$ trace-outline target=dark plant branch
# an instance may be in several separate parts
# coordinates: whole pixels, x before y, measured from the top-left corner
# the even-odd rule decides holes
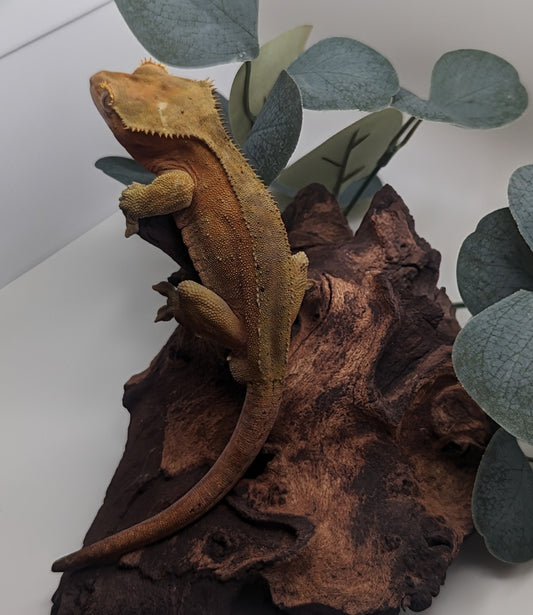
[[[392,139],[383,155],[381,156],[372,172],[368,176],[343,212],[346,218],[356,203],[382,168],[386,166],[397,152],[409,141],[416,130],[422,122],[422,120],[411,116],[400,129],[396,135]]]
[[[252,67],[251,65],[251,61],[247,61],[244,63],[245,69],[245,78],[243,94],[243,107],[245,115],[253,126],[257,118],[252,112],[250,108],[250,91],[251,71]]]
[[[345,175],[350,155],[353,149],[365,140],[369,136],[368,134],[358,138],[359,131],[360,130],[356,129],[351,137],[349,142],[344,153],[335,185],[333,191],[334,196],[338,196],[342,185],[346,180],[349,176]]]

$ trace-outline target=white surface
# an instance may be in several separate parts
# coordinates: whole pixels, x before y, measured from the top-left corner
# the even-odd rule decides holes
[[[121,214],[116,214],[0,291],[0,320],[2,324],[0,352],[0,389],[3,403],[0,412],[0,481],[2,497],[0,508],[0,575],[2,591],[2,612],[11,615],[44,615],[49,612],[49,601],[60,578],[48,570],[55,558],[78,547],[100,504],[124,446],[128,416],[121,407],[122,385],[131,375],[144,369],[171,333],[171,323],[151,323],[161,298],[149,288],[174,270],[169,258],[138,238],[122,239],[124,223]],[[448,572],[448,580],[427,615],[493,615],[530,613],[533,602],[533,563],[511,567],[491,559],[478,539],[472,539]]]
[[[174,328],[152,320],[162,300],[150,287],[175,270],[170,259],[138,238],[124,239],[123,215],[117,214],[0,291],[0,392],[1,397],[0,420],[0,582],[2,601],[0,612],[12,615],[39,615],[49,612],[49,600],[60,577],[49,572],[51,562],[58,556],[79,544],[104,495],[108,482],[121,455],[127,427],[127,412],[121,408],[122,385],[131,375],[144,369]]]
[[[47,0],[45,4],[40,0],[0,0],[0,59],[7,54],[11,53],[48,33],[104,4],[109,4],[112,0],[57,0]]]
[[[94,161],[103,153],[121,153],[121,149],[102,127],[98,114],[94,111],[88,90],[88,80],[95,66],[108,63],[112,48],[118,64],[133,64],[145,53],[135,41],[127,39],[119,45],[114,42],[115,30],[120,30],[123,22],[112,4],[0,60],[0,80],[2,91],[11,95],[2,97],[2,146],[0,150],[2,227],[0,231],[0,287],[30,268],[115,211],[117,184],[94,169]]]

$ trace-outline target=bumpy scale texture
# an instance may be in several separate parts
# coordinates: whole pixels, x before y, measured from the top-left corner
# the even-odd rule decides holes
[[[189,277],[175,288],[169,283],[158,284],[154,288],[167,297],[167,304],[158,312],[157,319],[175,319],[190,331],[228,351],[229,364],[233,377],[248,388],[241,415],[225,447],[209,469],[188,491],[161,512],[53,562],[52,570],[62,571],[115,561],[122,555],[172,535],[205,514],[233,488],[260,451],[277,417],[286,369],[291,327],[300,307],[307,282],[307,259],[304,253],[291,254],[286,232],[279,212],[269,192],[228,137],[220,120],[211,84],[170,75],[164,66],[147,61],[131,74],[103,71],[91,77],[91,94],[97,108],[117,139],[136,160],[157,176],[149,185],[131,184],[120,196],[120,207],[125,215],[127,236],[141,231],[141,221],[150,218],[166,218],[165,228],[174,229],[179,236],[176,249],[166,248],[170,252],[188,254],[183,262]]]

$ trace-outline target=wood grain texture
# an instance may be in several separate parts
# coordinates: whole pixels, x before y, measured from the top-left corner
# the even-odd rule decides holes
[[[486,417],[457,383],[451,364],[451,346],[459,328],[449,299],[436,287],[440,255],[415,233],[413,222],[403,202],[389,186],[379,192],[355,237],[346,225],[335,201],[321,186],[314,185],[303,190],[284,214],[292,249],[307,252],[314,286],[308,291],[293,331],[286,384],[277,423],[256,461],[228,497],[198,521],[171,538],[123,557],[120,564],[65,574],[54,597],[54,615],[159,614],[200,615],[220,614],[391,615],[403,607],[424,610],[438,593],[448,566],[471,530],[470,495],[479,458],[492,430]],[[85,542],[89,543],[158,512],[188,490],[209,469],[232,433],[245,391],[231,379],[223,353],[179,327],[147,370],[126,383],[124,403],[132,415],[126,450]],[[170,245],[170,236],[160,239],[152,237],[152,243]]]

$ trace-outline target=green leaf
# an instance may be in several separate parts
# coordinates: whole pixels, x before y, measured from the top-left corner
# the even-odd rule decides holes
[[[286,71],[282,71],[277,80],[260,113],[248,138],[243,146],[243,152],[259,175],[267,185],[271,183],[287,163],[294,150],[299,137],[302,121],[302,108],[300,94],[296,84]]]
[[[514,437],[501,429],[496,432],[489,444],[481,461],[475,483],[472,501],[473,518],[477,530],[484,538],[487,548],[494,556],[506,562],[515,563],[523,562],[533,558],[533,473],[527,459],[524,455]]]
[[[352,207],[347,218],[352,225],[360,221],[368,209],[372,199],[377,191],[378,191],[384,186],[378,176],[374,176]],[[338,197],[339,204],[343,209],[351,205],[353,200],[365,182],[367,178],[361,178],[348,185]]]
[[[115,0],[118,8],[130,29],[147,51],[160,61],[173,66],[186,67],[197,67],[246,60],[258,54],[257,25],[258,0]]]
[[[136,182],[143,184],[149,184],[155,179],[156,175],[148,171],[136,161],[128,158],[115,156],[107,156],[96,161],[95,166],[107,175],[120,182],[126,185]]]
[[[510,178],[508,189],[509,207],[520,232],[531,249],[533,250],[533,165],[527,165],[517,169]]]
[[[355,206],[347,217],[353,229],[358,225],[368,208],[374,195],[383,185],[380,179],[376,176],[372,180],[357,201]],[[276,180],[269,187],[282,212],[293,200],[300,189],[287,186]],[[367,178],[362,178],[348,185],[346,189],[339,195],[338,200],[339,204],[344,207],[351,203],[352,200]],[[306,185],[312,182],[311,178]]]
[[[512,65],[498,56],[483,51],[466,49],[446,53],[439,59],[433,68],[429,100],[424,100],[402,88],[393,99],[393,106],[414,116],[427,120],[447,122],[460,126],[474,128],[491,128],[503,125],[516,119],[523,113],[528,103],[528,95],[520,80],[517,72]]]
[[[297,190],[313,182],[321,183],[331,192],[337,195],[354,181],[368,176],[374,169],[377,163],[402,125],[402,114],[393,109],[386,109],[369,115],[340,131],[283,171],[278,178],[278,183]]]
[[[322,40],[311,47],[289,66],[288,71],[300,87],[304,107],[310,109],[356,109],[372,111],[388,106],[392,97],[398,90],[398,77],[391,63],[379,53],[364,44],[350,38],[334,37]]]
[[[491,305],[520,289],[533,290],[533,253],[520,234],[508,207],[487,214],[479,223],[475,231],[465,239],[460,250],[457,265],[457,278],[460,294],[467,308],[475,315]]]
[[[500,425],[512,434],[528,442],[533,444],[533,381],[531,369],[533,362],[533,291],[520,290],[492,305],[473,317],[459,333],[454,344],[452,353],[455,370],[461,383],[472,398]]]
[[[282,184],[279,184],[277,180],[275,180],[269,185],[269,189],[277,204],[280,210],[283,211],[293,200],[295,196],[298,191],[296,189],[290,188]]]
[[[260,48],[258,56],[249,62],[241,66],[236,75],[233,82],[230,95],[230,120],[233,133],[238,143],[244,143],[252,127],[253,121],[259,114],[281,71],[286,69],[303,51],[312,26],[303,25],[292,29],[283,33]]]

